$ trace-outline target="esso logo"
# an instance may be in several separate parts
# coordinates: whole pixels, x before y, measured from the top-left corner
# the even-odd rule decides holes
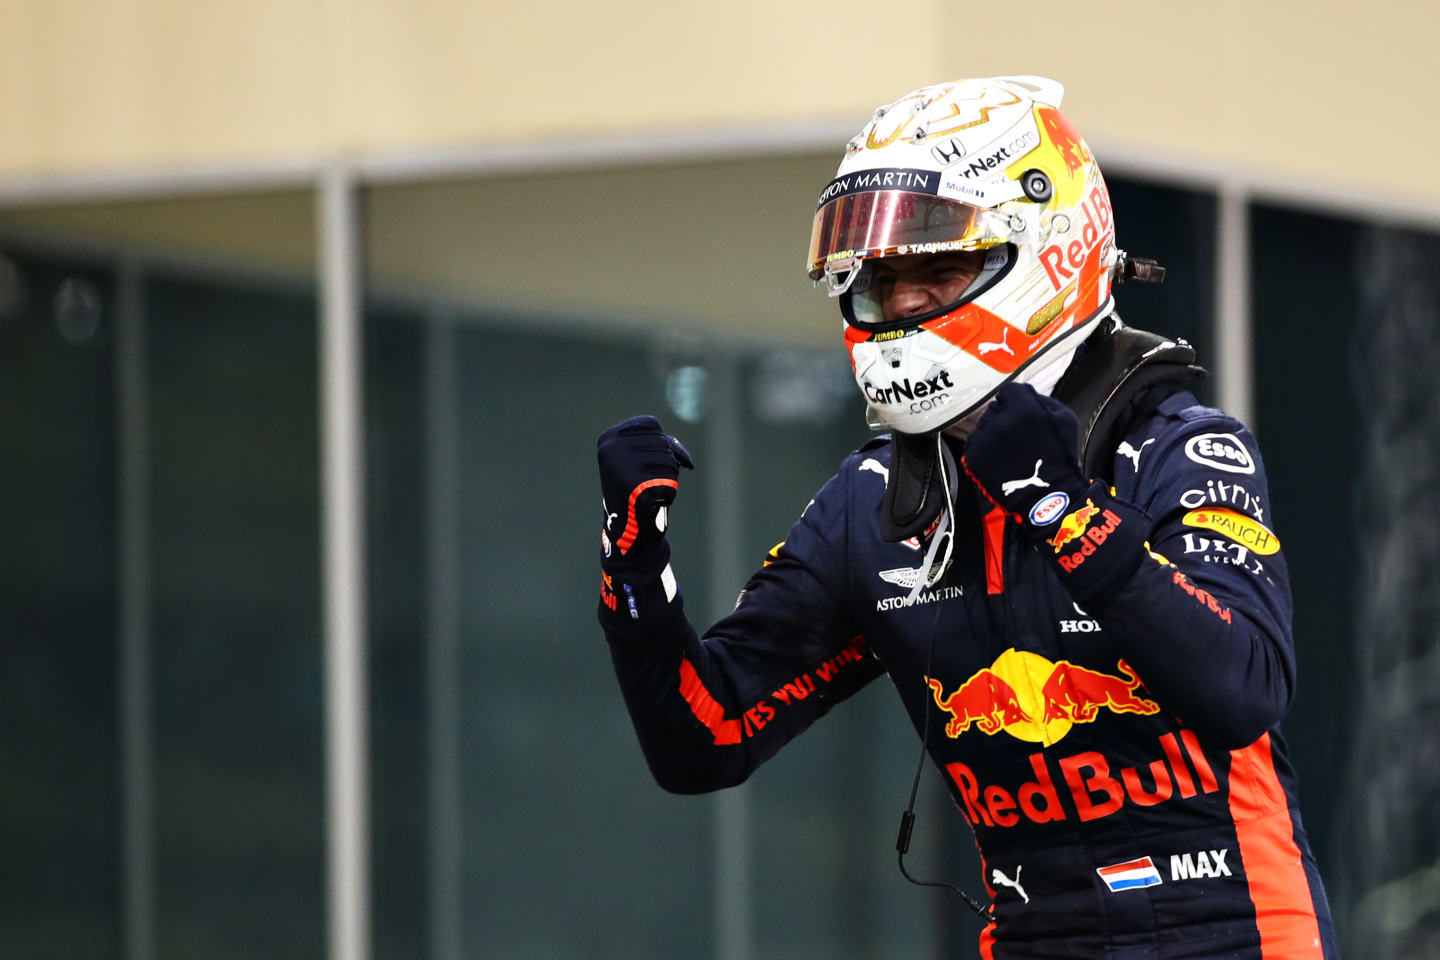
[[[1068,508],[1070,501],[1068,495],[1062,492],[1055,492],[1044,497],[1035,504],[1030,511],[1029,518],[1033,526],[1046,526],[1056,521]]]
[[[1254,460],[1243,443],[1232,433],[1208,433],[1192,437],[1185,445],[1186,456],[1194,462],[1226,472],[1242,474],[1253,474],[1256,468]]]

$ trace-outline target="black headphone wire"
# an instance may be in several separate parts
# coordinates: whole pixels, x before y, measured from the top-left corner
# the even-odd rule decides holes
[[[918,788],[928,753],[928,740],[932,713],[927,702],[929,691],[928,682],[933,666],[933,656],[942,603],[937,597],[928,647],[926,669],[921,681],[926,682],[926,695],[922,702],[924,717],[922,725],[922,745],[906,809],[902,815],[896,843],[898,867],[905,879],[918,886],[948,888],[958,894],[975,913],[988,923],[994,920],[987,908],[959,887],[947,881],[920,880],[912,876],[905,867],[904,858],[909,849],[916,817],[914,811],[918,793]],[[941,448],[939,455],[942,484],[946,498],[945,508],[949,508],[952,545],[956,535],[956,519],[955,508],[944,466],[944,452]],[[943,434],[937,433],[937,446],[943,444]],[[925,578],[929,570],[917,571],[917,576]],[[951,559],[947,550],[946,567]],[[941,573],[940,584],[943,580],[946,570]]]

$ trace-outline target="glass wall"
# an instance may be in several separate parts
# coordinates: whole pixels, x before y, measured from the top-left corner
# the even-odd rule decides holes
[[[537,332],[527,325],[464,313],[429,317],[378,305],[367,317],[370,498],[374,833],[377,956],[414,957],[420,944],[434,956],[693,956],[712,935],[693,907],[711,901],[714,833],[710,806],[667,796],[653,788],[628,726],[594,617],[599,496],[574,481],[593,472],[593,439],[607,424],[611,403],[635,409],[663,409],[664,385],[642,375],[613,380],[607,397],[580,401],[580,385],[598,383],[597,373],[643,367],[645,344],[637,338]],[[694,557],[702,552],[707,480],[702,474],[687,479],[676,514],[675,542]],[[696,457],[708,455],[705,435],[690,437]]]
[[[1301,671],[1299,694],[1287,726],[1301,779],[1306,823],[1330,892],[1347,957],[1434,956],[1440,948],[1435,879],[1440,865],[1440,758],[1425,735],[1440,719],[1440,644],[1434,631],[1436,594],[1430,585],[1440,573],[1440,522],[1430,502],[1440,463],[1440,411],[1434,387],[1440,356],[1440,236],[1274,206],[1256,206],[1252,226],[1257,402],[1279,528],[1287,546],[1296,597],[1295,632]]]
[[[1197,363],[1213,373],[1218,354],[1213,325],[1218,303],[1216,284],[1217,199],[1212,193],[1112,177],[1107,180],[1116,217],[1116,243],[1130,254],[1157,260],[1167,270],[1164,282],[1158,285],[1130,282],[1116,287],[1117,311],[1127,324],[1191,342],[1197,352]],[[1216,403],[1213,378],[1199,382],[1193,390],[1203,403]]]
[[[116,280],[113,264],[61,260],[10,248],[0,255],[0,511],[7,542],[0,554],[0,730],[5,730],[0,764],[0,928],[5,931],[5,949],[19,955],[113,956],[120,933],[120,742],[113,723],[117,714],[118,636],[116,434],[114,319]]]
[[[0,214],[0,443],[5,510],[0,658],[7,749],[0,753],[0,832],[5,844],[0,920],[6,955],[86,957],[313,957],[324,951],[324,843],[319,622],[317,392],[312,200],[302,193],[29,209]]]

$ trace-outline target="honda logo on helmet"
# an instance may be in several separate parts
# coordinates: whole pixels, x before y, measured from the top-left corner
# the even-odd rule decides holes
[[[937,144],[931,148],[932,155],[940,165],[947,165],[957,162],[965,156],[966,152],[964,147],[957,139],[951,138],[944,142]]]

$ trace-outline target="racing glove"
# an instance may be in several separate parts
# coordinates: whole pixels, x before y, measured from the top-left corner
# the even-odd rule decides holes
[[[1151,519],[1137,507],[1114,498],[1101,481],[1088,481],[1081,472],[1078,456],[1078,423],[1071,409],[1056,399],[1039,394],[1029,384],[1003,384],[970,436],[961,462],[983,495],[1019,523],[1035,549],[1052,560],[1070,594],[1080,603],[1107,596],[1130,579],[1143,556]]]
[[[669,507],[677,497],[679,468],[694,469],[693,459],[679,440],[665,433],[659,421],[651,415],[631,418],[606,430],[597,440],[597,453],[605,517],[601,532],[602,568],[600,615],[603,622],[617,626],[616,618],[638,620],[644,612],[672,602],[679,592],[669,565],[670,549],[665,537]]]

